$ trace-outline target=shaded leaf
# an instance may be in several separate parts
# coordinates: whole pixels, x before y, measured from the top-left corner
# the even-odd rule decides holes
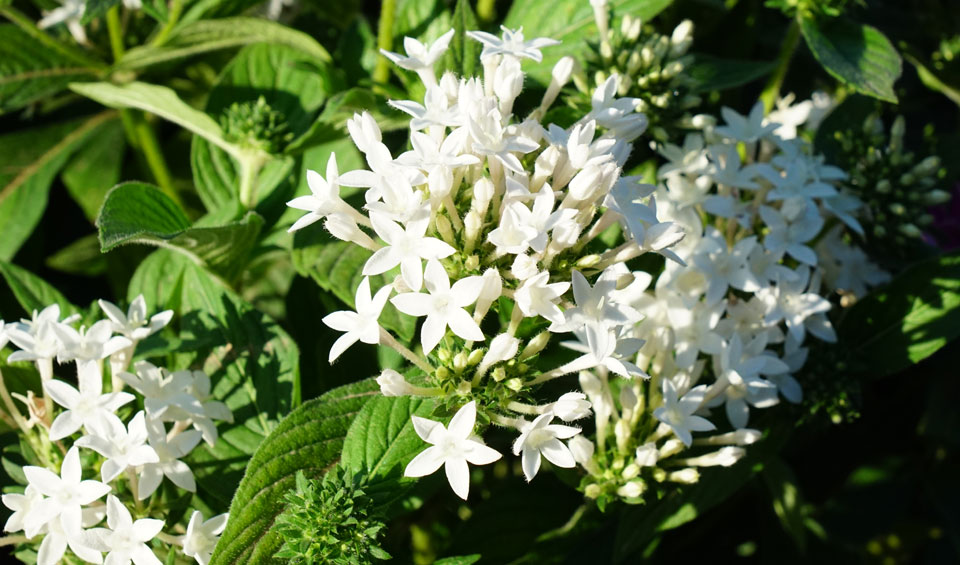
[[[737,60],[739,59],[726,59],[703,54],[697,54],[693,64],[689,71],[689,76],[695,80],[694,92],[706,92],[733,88],[747,84],[759,79],[770,73],[776,67],[776,62]]]
[[[108,191],[119,182],[126,147],[126,143],[122,125],[119,120],[111,120],[103,125],[96,133],[96,143],[83,144],[63,170],[61,178],[69,193],[81,208],[89,221],[94,223]]]
[[[0,261],[0,275],[2,275],[11,291],[21,306],[28,315],[34,310],[40,310],[54,303],[59,304],[61,309],[61,316],[65,316],[79,313],[79,309],[68,301],[62,294],[47,282],[23,268],[12,264]]]

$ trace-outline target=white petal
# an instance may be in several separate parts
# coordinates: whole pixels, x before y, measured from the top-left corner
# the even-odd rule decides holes
[[[462,439],[466,439],[472,434],[476,418],[476,401],[471,401],[460,408],[450,421],[447,428],[448,432],[454,437]]]
[[[445,474],[452,489],[461,499],[466,500],[468,496],[470,483],[470,476],[468,464],[465,459],[460,458],[446,459],[445,466]]]
[[[406,467],[404,471],[404,476],[411,477],[420,477],[432,474],[437,471],[444,462],[440,449],[432,446],[426,449],[411,460]]]
[[[576,462],[569,450],[563,443],[556,439],[551,439],[540,446],[540,451],[546,459],[558,467],[567,468],[573,468]]]

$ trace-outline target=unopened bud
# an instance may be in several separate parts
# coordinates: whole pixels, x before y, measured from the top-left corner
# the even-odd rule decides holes
[[[480,260],[478,255],[474,254],[469,256],[464,262],[464,269],[468,271],[474,271],[479,268]]]
[[[935,189],[924,194],[923,199],[924,203],[928,205],[935,205],[945,203],[951,199],[951,194],[943,190]]]
[[[636,449],[636,464],[642,467],[652,467],[656,465],[659,459],[659,452],[654,442],[648,442]]]
[[[454,245],[456,241],[454,232],[450,221],[446,216],[437,214],[436,219],[436,225],[438,233],[440,234],[443,240],[449,244]]]
[[[624,485],[617,489],[617,494],[625,498],[636,498],[642,495],[645,489],[645,484],[641,479],[636,481],[632,481]]]
[[[600,256],[597,254],[593,254],[582,257],[578,260],[576,264],[577,268],[588,268],[592,267],[596,265],[600,262]]]
[[[676,438],[669,438],[659,450],[658,454],[661,459],[665,459],[683,451],[686,447],[683,442]]]
[[[640,472],[641,467],[635,463],[629,463],[624,469],[620,475],[626,480],[630,480],[638,476]]]
[[[471,351],[469,355],[467,360],[468,366],[472,366],[476,365],[483,359],[484,353],[484,349],[476,349]]]
[[[666,480],[683,484],[696,484],[699,480],[699,472],[693,468],[684,469],[672,472],[667,475]]]
[[[462,372],[467,366],[467,355],[464,351],[460,351],[454,356],[453,361],[453,366],[455,370],[458,374]]]
[[[598,485],[594,483],[590,483],[584,490],[584,495],[591,499],[595,499],[599,497],[602,493],[602,488]]]
[[[382,394],[389,397],[406,396],[412,394],[412,387],[406,381],[403,376],[396,371],[391,369],[385,369],[376,379]]]
[[[522,381],[518,378],[512,378],[505,381],[505,386],[509,389],[515,391],[513,392],[518,392],[522,389],[523,385]]]
[[[730,467],[742,458],[747,453],[742,447],[726,446],[715,452],[692,458],[686,459],[684,463],[691,466],[700,467],[720,466],[725,467]]]
[[[904,235],[911,238],[920,238],[922,235],[922,231],[914,225],[909,223],[907,224],[903,224],[898,227],[898,231]]]
[[[551,335],[550,331],[543,331],[530,340],[522,351],[519,358],[521,361],[528,359],[543,350],[549,342]]]

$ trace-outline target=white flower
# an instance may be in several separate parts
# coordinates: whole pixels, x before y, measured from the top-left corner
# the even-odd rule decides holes
[[[192,374],[188,371],[169,372],[165,369],[157,367],[146,361],[140,361],[135,364],[136,374],[126,373],[120,373],[118,377],[137,392],[144,397],[144,405],[148,414],[153,418],[161,418],[167,421],[181,420],[189,418],[191,414],[203,414],[203,409],[197,398],[188,392],[192,384]]]
[[[462,125],[463,119],[456,106],[451,107],[449,99],[440,86],[429,86],[425,95],[423,104],[408,100],[395,101],[391,100],[387,104],[413,117],[409,125],[412,132],[410,141],[415,151],[419,153],[414,135],[420,131],[431,126],[450,127]],[[468,133],[462,129],[457,129],[445,138],[439,150],[441,154],[447,154],[446,150],[462,145],[463,137]],[[407,162],[403,156],[411,154],[408,152],[398,157],[397,161],[409,165],[417,166],[417,163]],[[464,158],[472,157],[465,154]],[[457,131],[463,132],[457,135]]]
[[[788,367],[780,360],[770,355],[752,355],[749,351],[745,352],[742,340],[738,334],[734,334],[730,341],[725,345],[721,354],[714,357],[714,369],[719,381],[728,383],[721,395],[708,405],[713,406],[725,401],[725,408],[728,419],[734,428],[741,429],[747,427],[749,416],[749,404],[758,408],[767,408],[778,403],[777,386],[764,379],[760,375],[782,374],[788,371]],[[761,337],[747,349],[753,349],[757,344],[762,351],[766,342],[765,337]]]
[[[570,282],[549,283],[550,271],[544,271],[525,280],[515,293],[516,304],[526,317],[541,316],[554,323],[562,324],[564,319],[563,313],[556,304],[559,299],[570,287]]]
[[[392,369],[384,369],[380,375],[376,379],[383,395],[388,397],[405,396],[412,394],[414,389],[405,379],[400,373]]]
[[[152,494],[159,486],[165,476],[179,487],[190,492],[196,492],[196,485],[193,473],[185,463],[179,460],[191,452],[201,440],[202,434],[196,430],[188,430],[180,433],[168,440],[166,431],[162,422],[148,417],[146,423],[149,444],[155,451],[158,457],[158,463],[148,463],[143,465],[137,494],[138,500],[143,500]]]
[[[515,357],[519,349],[520,341],[516,338],[508,333],[501,333],[492,339],[488,350],[484,355],[478,367],[478,372],[485,373],[488,368],[493,365],[500,362],[507,361]]]
[[[574,421],[589,416],[591,412],[591,404],[583,393],[577,392],[569,392],[560,396],[559,399],[550,406],[550,411],[560,419],[569,422]]]
[[[102,393],[103,382],[100,368],[97,363],[90,362],[78,364],[78,375],[79,391],[65,382],[57,380],[50,380],[43,383],[44,390],[55,402],[66,409],[54,420],[50,429],[50,439],[55,441],[66,437],[107,414],[112,415],[120,407],[134,400],[134,395],[123,392]]]
[[[525,42],[522,27],[515,31],[502,26],[503,38],[498,38],[490,33],[479,31],[468,31],[467,36],[485,45],[481,54],[481,59],[485,60],[493,56],[502,54],[520,58],[528,58],[538,62],[542,61],[542,55],[539,50],[544,47],[560,44],[560,41],[548,38],[537,38]]]
[[[824,220],[815,207],[807,205],[803,216],[792,222],[788,222],[786,218],[775,209],[765,206],[760,207],[759,212],[761,217],[770,230],[764,239],[764,246],[773,253],[780,253],[784,251],[799,261],[811,265],[817,265],[817,257],[815,252],[805,244],[815,237],[820,231],[824,224]]]
[[[132,341],[126,337],[118,336],[111,337],[113,332],[113,322],[109,320],[102,320],[93,324],[89,329],[82,327],[77,330],[66,324],[57,324],[52,326],[60,341],[61,347],[57,355],[58,362],[75,361],[79,363],[95,361],[99,361],[132,345]]]
[[[425,283],[429,294],[414,292],[399,294],[390,300],[401,312],[418,317],[427,316],[421,330],[421,340],[425,354],[431,352],[444,336],[448,326],[454,334],[466,340],[475,341],[484,341],[484,336],[478,325],[464,308],[474,303],[479,296],[484,284],[484,279],[480,276],[467,277],[458,281],[451,287],[447,273],[438,261],[432,260],[427,263],[425,274]]]
[[[522,455],[522,466],[525,477],[528,482],[536,476],[541,464],[541,456],[546,457],[548,461],[559,467],[566,468],[571,468],[576,465],[576,461],[568,447],[559,440],[571,438],[580,432],[580,428],[550,423],[554,417],[553,413],[539,415],[533,422],[524,426],[521,430],[521,434],[515,441],[513,445],[513,455]]]
[[[335,153],[331,153],[327,165],[325,180],[318,172],[311,170],[306,171],[307,181],[311,194],[295,198],[287,203],[287,206],[309,212],[300,218],[287,231],[293,232],[303,228],[329,215],[337,213],[345,213],[349,215],[353,209],[340,198],[339,176]]]
[[[702,417],[694,415],[702,404],[706,390],[706,386],[702,385],[695,387],[687,392],[682,398],[678,398],[678,393],[676,387],[670,378],[662,378],[662,387],[663,405],[654,410],[654,417],[670,427],[678,438],[688,447],[692,444],[692,431],[710,431],[715,429],[714,424]]]
[[[500,453],[476,440],[472,434],[476,418],[476,403],[471,401],[458,410],[449,423],[448,428],[438,422],[416,416],[411,416],[415,431],[419,437],[431,445],[411,460],[404,470],[404,477],[422,477],[433,473],[443,466],[450,486],[459,497],[466,500],[469,492],[470,480],[468,464],[481,465],[489,464],[501,458]]]
[[[189,417],[194,427],[202,432],[204,441],[213,448],[218,436],[217,428],[212,421],[213,419],[222,420],[230,423],[234,422],[232,411],[226,404],[220,401],[212,400],[210,377],[203,371],[190,371],[192,378],[192,384],[187,391],[201,406],[202,412],[191,412]],[[195,410],[197,404],[192,404],[191,408]]]
[[[228,514],[224,513],[203,522],[202,512],[194,510],[188,523],[186,533],[181,539],[184,554],[195,559],[201,565],[207,565],[211,557],[217,542],[227,523]]]
[[[44,16],[36,25],[41,29],[46,29],[61,23],[65,23],[71,34],[78,43],[87,44],[87,37],[81,21],[86,8],[86,0],[61,0],[61,6],[50,11],[43,11]]]
[[[147,544],[159,534],[164,525],[164,521],[156,519],[141,519],[133,521],[129,512],[120,500],[111,494],[107,499],[107,528],[96,528],[90,531],[91,539],[95,540],[96,549],[108,553],[105,562],[110,565],[128,565],[132,562],[136,565],[161,565],[161,562]]]
[[[67,546],[78,557],[86,562],[99,564],[103,561],[101,553],[91,546],[94,541],[85,531],[67,532],[59,520],[53,520],[45,525],[39,532],[44,535],[37,552],[37,565],[61,565]],[[103,519],[103,506],[90,508],[83,508],[82,513],[81,526],[86,527],[94,525]]]
[[[81,507],[101,498],[112,489],[107,485],[96,480],[82,480],[82,472],[78,447],[74,446],[69,449],[63,460],[59,476],[45,468],[33,466],[23,466],[23,471],[29,484],[48,497],[36,504],[35,509],[27,515],[24,525],[26,531],[36,531],[40,527],[58,519],[64,531],[71,533],[79,532],[82,526],[83,518]]]
[[[75,445],[91,449],[108,458],[101,466],[101,476],[105,483],[111,482],[129,467],[135,467],[148,463],[157,463],[159,459],[154,449],[146,444],[147,436],[144,411],[140,411],[134,416],[126,427],[118,417],[112,414],[106,414],[88,426],[90,433],[76,441]]]
[[[648,442],[636,448],[636,464],[641,467],[650,466],[655,466],[659,459],[659,452],[654,442]]]
[[[4,526],[4,531],[9,532],[17,532],[25,529],[26,525],[27,517],[31,515],[44,499],[42,494],[34,485],[27,485],[23,494],[11,493],[2,495],[2,503],[9,509],[13,511]],[[29,539],[37,533],[28,531],[26,534]]]
[[[760,284],[751,270],[748,260],[750,254],[757,242],[755,235],[739,240],[731,250],[718,232],[711,231],[703,241],[709,243],[704,251],[693,256],[691,261],[705,276],[707,283],[706,301],[712,305],[725,296],[729,287],[748,292],[755,292],[760,289]]]
[[[392,285],[387,285],[379,289],[375,296],[371,297],[370,282],[369,277],[364,277],[357,289],[355,300],[357,311],[340,311],[329,314],[322,319],[323,323],[337,331],[346,332],[335,341],[330,350],[328,360],[331,364],[335,360],[348,348],[358,341],[369,344],[378,344],[380,339],[380,328],[378,320],[389,296],[392,291]]]
[[[363,269],[363,275],[367,276],[380,274],[400,265],[404,282],[413,290],[419,291],[423,283],[422,259],[433,260],[445,258],[453,254],[456,250],[446,243],[436,238],[424,236],[430,221],[429,209],[417,217],[409,221],[404,229],[380,213],[370,212],[371,221],[376,233],[388,244],[370,256]]]
[[[632,325],[640,320],[641,315],[629,305],[618,303],[613,297],[617,284],[612,270],[604,271],[593,287],[579,271],[573,270],[571,274],[573,291],[576,306],[565,311],[563,324],[552,324],[549,329],[554,332],[567,332],[579,328],[585,328],[587,332],[605,332],[609,329],[625,325]]]
[[[112,328],[113,332],[120,334],[135,342],[140,341],[155,333],[167,325],[173,317],[173,310],[165,310],[147,318],[147,305],[144,297],[141,293],[130,303],[126,315],[116,305],[104,300],[97,301],[100,307],[113,324]]]
[[[382,49],[379,51],[399,67],[417,72],[423,82],[428,86],[436,84],[436,80],[433,68],[435,64],[445,53],[454,34],[454,30],[452,29],[439,37],[432,45],[425,45],[416,39],[409,37],[404,37],[405,56]]]
[[[806,267],[802,267],[796,270],[798,277],[792,281],[781,280],[776,284],[758,291],[757,295],[769,309],[765,321],[769,323],[775,323],[783,319],[790,333],[797,341],[802,342],[807,326],[807,321],[819,314],[827,312],[832,308],[830,302],[815,292],[809,292],[807,288],[810,277],[810,270]]]
[[[721,108],[721,113],[726,122],[725,126],[718,126],[715,131],[720,134],[746,143],[751,143],[767,136],[777,129],[780,124],[764,121],[764,104],[759,100],[752,108],[748,116],[743,116],[728,107]]]

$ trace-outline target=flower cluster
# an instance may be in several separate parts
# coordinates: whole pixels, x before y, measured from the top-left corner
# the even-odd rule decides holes
[[[591,0],[600,41],[588,43],[590,49],[584,57],[584,72],[574,74],[573,81],[580,95],[588,98],[594,87],[603,83],[612,75],[619,75],[618,95],[637,98],[637,110],[644,112],[650,122],[647,134],[659,144],[674,137],[678,130],[690,128],[694,120],[690,112],[700,105],[701,99],[694,92],[695,81],[689,72],[693,59],[689,52],[693,39],[693,23],[685,19],[667,36],[658,33],[639,19],[627,14],[621,18],[619,26],[611,26],[611,11],[607,0]]]
[[[142,295],[133,300],[126,312],[106,301],[98,302],[106,318],[77,329],[78,314],[61,319],[61,309],[56,303],[19,322],[0,324],[0,345],[9,342],[20,348],[8,356],[8,362],[34,362],[40,377],[41,390],[11,395],[1,389],[6,408],[36,456],[38,465],[23,466],[26,485],[21,493],[3,494],[2,503],[14,512],[3,529],[9,532],[23,531],[25,543],[37,543],[37,562],[42,565],[60,563],[67,549],[84,562],[101,563],[106,555],[107,563],[161,563],[151,547],[180,546],[184,554],[205,565],[227,516],[218,516],[204,526],[199,512],[194,512],[184,536],[163,534],[165,521],[157,518],[163,511],[155,495],[165,478],[181,490],[196,492],[194,473],[183,460],[203,440],[212,447],[219,437],[214,420],[232,421],[232,413],[224,403],[211,399],[210,379],[203,371],[169,371],[142,360],[132,364],[137,344],[166,326],[174,313],[168,310],[148,317],[146,303]],[[54,377],[54,362],[75,368],[76,385]],[[25,404],[28,416],[25,420],[12,398]],[[99,470],[99,477],[84,479],[85,470]],[[106,527],[95,527],[106,517]],[[111,384],[109,391],[104,390],[105,380]]]
[[[323,322],[343,334],[330,350],[330,362],[358,341],[395,348],[415,367],[405,376],[388,368],[377,378],[383,394],[434,397],[438,414],[454,414],[447,424],[414,415],[413,429],[429,446],[406,466],[406,476],[421,477],[443,468],[455,494],[468,498],[471,465],[486,465],[503,457],[477,434],[489,425],[515,430],[513,449],[529,482],[546,460],[557,467],[583,467],[586,494],[640,500],[649,481],[690,483],[698,479],[697,467],[733,464],[761,433],[747,428],[750,409],[775,405],[780,396],[799,401],[801,388],[791,375],[803,365],[807,333],[824,340],[836,339],[826,313],[832,304],[820,294],[819,256],[812,246],[830,218],[859,231],[854,215],[861,203],[834,186],[844,173],[813,156],[804,141],[780,139],[758,105],[748,118],[724,109],[725,125],[689,135],[682,147],[665,144],[658,187],[621,174],[635,140],[648,124],[637,99],[618,97],[620,76],[612,75],[593,92],[589,111],[569,127],[540,123],[575,67],[569,58],[559,60],[540,105],[523,120],[514,115],[514,103],[523,85],[522,59],[539,60],[550,39],[526,40],[520,31],[504,30],[502,38],[476,31],[466,35],[482,43],[483,80],[433,72],[453,32],[429,47],[407,37],[405,54],[385,53],[402,68],[415,71],[426,87],[425,102],[395,101],[391,105],[411,115],[410,150],[393,158],[370,114],[357,115],[347,123],[351,138],[366,157],[370,169],[340,173],[332,155],[324,178],[312,171],[307,177],[312,193],[289,203],[307,212],[290,230],[297,230],[320,220],[335,237],[370,250],[356,297],[356,310],[330,313]],[[387,304],[421,321],[418,351],[410,349],[379,324]],[[360,210],[340,197],[340,185],[367,189]],[[694,439],[693,432],[712,432],[721,424],[710,411],[723,405],[731,431]],[[595,414],[596,442],[572,423]],[[580,390],[562,391],[565,376],[577,376]],[[563,337],[558,347],[550,347],[554,335]],[[691,447],[697,454],[674,458]],[[548,389],[560,396],[543,401]],[[374,288],[375,275],[388,283]]]

